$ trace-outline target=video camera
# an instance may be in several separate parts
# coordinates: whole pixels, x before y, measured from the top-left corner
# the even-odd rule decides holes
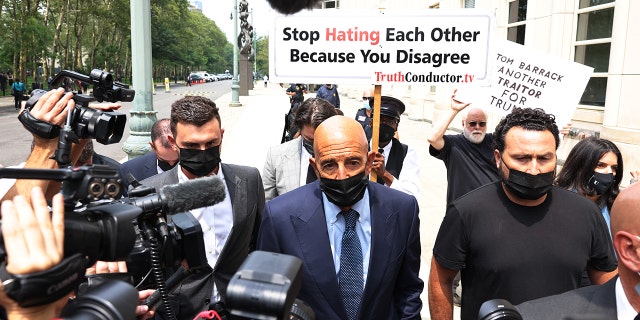
[[[208,267],[200,224],[188,211],[193,209],[212,205],[223,200],[225,196],[224,182],[216,176],[191,180],[182,184],[164,186],[158,190],[142,186],[130,193],[131,197],[115,200],[121,196],[118,170],[105,165],[94,165],[75,168],[55,169],[28,169],[0,168],[0,178],[61,180],[65,206],[65,260],[58,266],[35,276],[13,276],[4,290],[23,307],[46,304],[55,301],[77,287],[84,279],[84,270],[98,260],[115,261],[130,259],[134,244],[141,245],[146,249],[142,265],[131,265],[131,269],[146,270],[155,276],[155,286],[165,300],[168,293],[165,289],[164,268],[178,265],[184,260],[194,273],[198,268]],[[7,262],[3,243],[0,247],[0,262]],[[3,280],[8,276],[5,271]]]
[[[77,105],[71,110],[64,128],[36,119],[29,112],[47,91],[39,89],[34,90],[25,105],[25,110],[17,117],[26,129],[42,138],[49,139],[59,137],[59,142],[55,157],[61,168],[70,164],[70,151],[72,142],[77,142],[79,138],[86,139],[92,138],[102,144],[110,144],[119,142],[122,138],[126,123],[126,115],[118,112],[97,110],[89,107],[89,103],[96,100],[100,102],[116,102],[120,101],[127,102],[133,101],[136,92],[127,85],[113,80],[113,76],[109,73],[98,69],[93,69],[89,76],[72,71],[64,70],[57,74],[49,83],[51,88],[56,88],[65,82],[73,80],[93,85],[93,96],[75,93],[73,99]]]

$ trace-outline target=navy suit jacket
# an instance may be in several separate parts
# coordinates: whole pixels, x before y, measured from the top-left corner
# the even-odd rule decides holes
[[[602,285],[593,285],[577,289],[560,294],[525,302],[517,306],[524,320],[562,320],[570,316],[576,316],[577,320],[581,316],[585,316],[585,319],[612,320],[617,320],[617,313],[615,287],[617,276]]]
[[[155,175],[158,174],[157,169],[157,158],[154,152],[151,152],[125,162],[120,165],[120,175],[123,181],[125,193],[130,183],[128,175],[130,173],[135,177],[138,182]]]
[[[418,204],[414,197],[375,183],[368,183],[368,188],[371,212],[371,240],[369,269],[358,319],[419,319],[422,302],[420,297],[424,284],[418,276],[421,252],[419,231]],[[258,249],[296,256],[303,261],[302,274],[302,286],[298,298],[306,302],[315,311],[317,319],[346,319],[347,317],[341,297],[330,245],[319,183],[316,181],[281,195],[266,203],[258,239]]]

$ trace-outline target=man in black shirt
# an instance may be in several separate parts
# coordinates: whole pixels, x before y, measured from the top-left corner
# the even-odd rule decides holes
[[[613,277],[617,266],[605,222],[598,209],[591,201],[572,192],[552,186],[556,164],[556,151],[559,144],[559,131],[553,116],[540,109],[516,108],[498,124],[494,133],[494,159],[502,180],[481,187],[449,203],[434,246],[429,281],[429,305],[432,319],[452,319],[451,283],[460,269],[464,286],[462,290],[462,319],[476,319],[482,302],[497,298],[506,299],[515,304],[537,298],[560,293],[577,288],[580,283],[582,272],[586,269],[593,284],[602,284]]]
[[[464,130],[462,134],[450,135],[444,134],[456,115],[467,107],[470,103],[463,103],[456,100],[452,96],[449,114],[436,125],[433,132],[428,138],[430,144],[429,151],[432,156],[444,161],[447,171],[447,204],[470,191],[489,183],[500,179],[493,158],[493,134],[486,133],[487,125],[487,117],[484,111],[474,107],[470,108],[462,122]]]
[[[468,107],[470,103],[465,103],[455,100],[455,90],[450,103],[451,111],[434,128],[433,132],[428,138],[430,155],[443,161],[447,169],[447,204],[470,191],[489,183],[499,180],[498,172],[493,159],[493,133],[486,133],[487,125],[487,115],[482,109],[474,107],[469,108],[466,115],[462,121],[463,133],[454,135],[445,135],[446,130],[458,113]],[[459,273],[453,283],[454,303],[459,306],[461,303],[459,283],[461,282]]]

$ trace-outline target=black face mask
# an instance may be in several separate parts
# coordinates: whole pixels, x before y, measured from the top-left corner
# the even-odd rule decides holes
[[[191,173],[198,177],[208,176],[220,163],[220,146],[218,145],[204,150],[180,148],[179,158],[181,166]]]
[[[552,188],[555,172],[553,171],[536,175],[532,175],[525,172],[515,170],[509,168],[502,162],[505,167],[509,169],[509,176],[505,181],[503,178],[503,182],[508,189],[518,197],[529,200],[535,200],[539,199],[550,191]]]
[[[171,169],[177,165],[178,161],[177,161],[172,165],[168,162],[167,161],[158,159],[157,162],[158,163],[158,167],[164,171],[167,171]]]
[[[314,157],[313,142],[311,142],[303,138],[302,139],[302,144],[303,146],[306,150],[311,156],[312,157]]]
[[[588,182],[588,186],[591,190],[595,190],[598,195],[602,195],[608,190],[609,190],[613,183],[614,177],[613,173],[609,173],[605,174],[596,172],[594,172],[592,176]]]
[[[384,143],[388,143],[394,136],[394,134],[396,130],[394,129],[390,126],[385,124],[381,124],[380,126],[379,137],[379,141]]]
[[[340,207],[349,207],[351,206],[363,198],[369,180],[364,170],[358,174],[343,180],[337,180],[320,177],[320,187],[330,202]]]

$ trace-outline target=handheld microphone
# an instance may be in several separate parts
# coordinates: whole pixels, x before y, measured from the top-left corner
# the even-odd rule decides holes
[[[215,175],[210,177],[196,178],[182,183],[164,186],[160,188],[158,192],[144,197],[129,199],[129,203],[142,209],[144,214],[162,212],[169,215],[188,211],[199,208],[211,206],[223,201],[226,195],[224,181]]]

